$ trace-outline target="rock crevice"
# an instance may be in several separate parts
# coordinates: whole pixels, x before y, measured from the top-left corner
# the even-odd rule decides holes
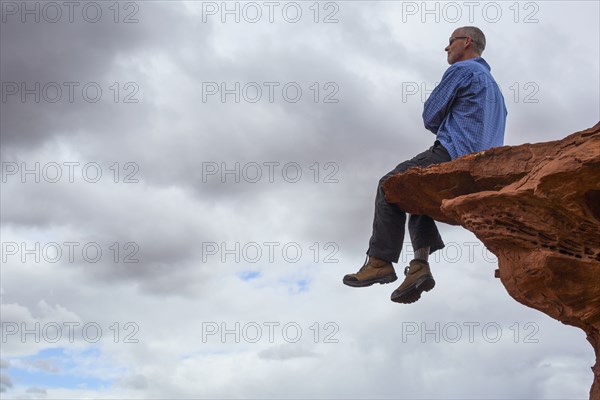
[[[473,232],[498,259],[500,279],[510,295],[520,303],[539,310],[564,323],[583,329],[596,354],[593,385],[589,395],[591,399],[600,400],[600,122],[592,128],[572,134],[559,141],[498,147],[425,168],[414,168],[389,178],[384,185],[385,197],[410,214],[426,214],[440,222],[462,226]]]

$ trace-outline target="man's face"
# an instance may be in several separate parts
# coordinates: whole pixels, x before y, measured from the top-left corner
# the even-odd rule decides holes
[[[465,35],[459,30],[457,30],[452,33],[449,45],[444,49],[447,53],[447,62],[451,65],[460,60],[461,60],[465,53],[466,49],[466,44],[469,39],[465,38]]]

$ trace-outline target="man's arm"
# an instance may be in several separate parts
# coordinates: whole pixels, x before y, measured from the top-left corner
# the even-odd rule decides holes
[[[457,94],[458,90],[468,77],[468,73],[463,72],[460,67],[453,65],[447,69],[443,76],[441,81],[435,88],[425,103],[422,116],[424,123],[426,129],[436,134],[440,126],[447,115]]]

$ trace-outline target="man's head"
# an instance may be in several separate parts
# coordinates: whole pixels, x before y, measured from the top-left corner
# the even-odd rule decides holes
[[[449,64],[453,64],[458,61],[462,61],[481,56],[486,44],[485,36],[479,28],[472,26],[466,26],[457,29],[453,32],[449,40],[449,45],[444,49],[447,53],[447,59]]]

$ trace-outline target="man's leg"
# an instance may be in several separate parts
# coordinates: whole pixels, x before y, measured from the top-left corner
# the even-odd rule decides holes
[[[437,142],[431,148],[411,159],[400,164],[381,179],[379,183],[375,204],[375,212],[373,226],[373,232],[369,244],[368,256],[374,256],[392,262],[398,262],[403,244],[406,213],[394,204],[388,203],[385,197],[382,186],[383,182],[393,175],[403,172],[412,167],[424,167],[434,164],[450,161],[450,156],[441,144]],[[434,222],[429,216],[411,215],[409,219],[409,231],[414,249],[417,250],[427,246],[431,247],[431,252],[441,249],[444,245]]]
[[[428,247],[422,247],[415,251],[414,254],[414,259],[422,260],[424,261],[428,261],[428,257],[431,251],[431,247],[427,246]]]
[[[434,220],[428,216],[424,215],[411,215],[408,224],[409,235],[411,240],[412,248],[414,249],[415,259],[428,260],[428,255],[443,248],[444,244]]]
[[[429,291],[434,288],[435,282],[429,266],[428,259],[429,254],[444,247],[443,241],[440,236],[434,221],[429,217],[422,215],[412,215],[409,219],[409,232],[414,252],[414,258],[405,269],[404,273],[406,277],[401,285],[392,293],[391,298],[392,301],[406,304],[415,302],[419,299],[423,291]]]
[[[382,185],[386,178],[410,168],[407,161],[399,165],[379,180],[376,194],[372,236],[369,241],[369,248],[367,252],[367,260],[357,273],[344,275],[343,283],[352,287],[365,287],[378,283],[382,284],[394,282],[397,278],[392,262],[397,262],[399,257],[403,241],[406,218],[405,212],[386,201]]]
[[[376,257],[391,262],[398,262],[402,247],[405,233],[406,213],[397,206],[387,202],[383,189],[383,183],[390,177],[398,173],[404,172],[412,166],[411,162],[406,160],[379,180],[376,194],[374,216],[372,230],[372,235],[369,241],[369,247],[367,253],[370,257]]]
[[[406,278],[399,288],[392,293],[391,300],[400,303],[411,303],[417,301],[420,297],[422,292],[431,290],[435,285],[435,281],[432,276],[428,262],[428,255],[444,247],[444,244],[435,223],[433,219],[424,215],[411,215],[408,224],[410,238],[415,254],[414,258],[405,269]],[[437,154],[440,158],[432,157],[432,159],[440,159],[444,162],[449,161],[450,157],[445,149],[440,145],[433,145],[432,152]]]
[[[405,171],[410,168],[418,166],[424,167],[433,164],[449,161],[450,157],[445,149],[437,141],[434,146],[410,160],[401,163],[393,170],[380,179],[377,190],[372,235],[369,241],[368,260],[358,273],[346,275],[343,282],[350,286],[369,286],[375,283],[388,283],[396,280],[396,276],[391,263],[398,261],[403,243],[406,218],[406,213],[395,205],[387,202],[382,186],[383,182],[391,176]]]

